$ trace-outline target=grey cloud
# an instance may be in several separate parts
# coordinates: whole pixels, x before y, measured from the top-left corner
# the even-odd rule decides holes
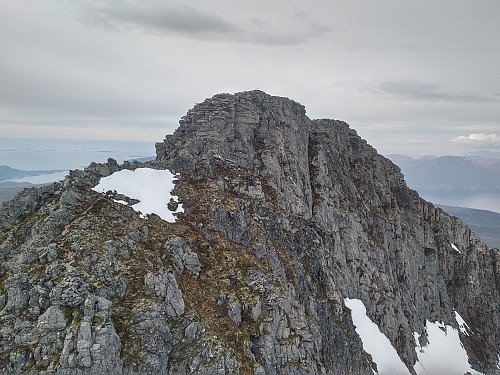
[[[197,9],[184,4],[147,3],[149,5],[134,6],[128,2],[93,2],[81,4],[79,20],[87,24],[111,31],[119,32],[137,29],[147,33],[157,33],[163,35],[174,35],[203,40],[230,41],[275,46],[282,45],[287,46],[301,44],[311,39],[319,37],[331,31],[330,27],[321,24],[310,20],[302,20],[294,32],[290,32],[287,27],[285,31],[274,29],[264,20],[253,17],[248,20],[247,24],[232,22],[218,15]]]
[[[435,91],[439,89],[440,85],[429,83],[425,83],[413,80],[402,80],[400,81],[391,81],[382,83],[379,87],[382,91],[399,95],[403,95],[415,97],[426,97],[430,95],[435,95]]]
[[[117,3],[113,6],[105,6],[100,8],[94,7],[86,7],[85,10],[87,20],[106,20],[107,25],[112,25],[112,29],[119,30],[130,28],[142,28],[148,30],[154,30],[160,32],[171,32],[192,35],[211,34],[240,33],[241,31],[238,27],[218,16],[200,11],[186,5],[180,5],[176,6],[168,5],[159,5],[155,7],[148,6],[134,7],[126,3],[120,5]]]
[[[427,101],[467,102],[491,102],[496,100],[490,98],[481,96],[449,94],[441,92],[441,86],[437,84],[421,82],[416,80],[406,79],[408,80],[390,81],[384,82],[378,86],[378,89],[384,92],[416,100]]]
[[[266,25],[262,22],[262,27],[258,30],[249,31],[239,36],[235,35],[233,36],[235,41],[272,46],[292,46],[305,43],[312,39],[320,37],[330,31],[330,28],[324,25],[311,23],[307,25],[305,30],[300,30],[294,33],[284,32],[285,33],[268,30],[266,30]]]

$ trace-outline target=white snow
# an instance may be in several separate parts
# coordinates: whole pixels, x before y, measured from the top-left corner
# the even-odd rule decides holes
[[[458,248],[454,243],[451,243],[451,247],[456,251],[459,253],[461,253],[461,252]]]
[[[368,353],[372,355],[373,360],[377,365],[379,374],[395,375],[404,374],[406,375],[410,373],[399,357],[396,351],[388,339],[379,329],[377,325],[370,320],[366,314],[366,309],[362,301],[358,299],[349,299],[345,298],[345,304],[351,311],[353,322],[356,327],[356,331],[361,338],[363,345],[363,349]]]
[[[469,336],[468,330],[470,330],[469,326],[467,324],[457,311],[454,311],[455,314],[455,318],[459,326],[460,331],[464,334],[468,336]]]
[[[170,194],[174,187],[174,181],[176,177],[169,170],[157,170],[149,168],[138,168],[133,171],[129,170],[123,170],[116,172],[109,176],[101,178],[98,185],[92,189],[98,192],[115,191],[128,197],[141,201],[131,207],[140,212],[144,218],[148,214],[156,214],[166,221],[173,222],[177,219],[167,207],[167,205],[172,197],[176,201],[176,197]],[[184,212],[180,203],[176,212]],[[123,201],[115,200],[118,202],[123,204]]]
[[[458,331],[452,327],[438,322],[432,323],[426,320],[426,326],[428,341],[427,346],[421,347],[418,342],[419,334],[414,332],[414,337],[417,344],[416,351],[418,360],[413,369],[420,375],[427,375],[440,374],[445,375],[470,373],[476,375],[482,374],[470,368],[467,354],[460,341]],[[388,375],[409,374],[409,371],[398,356],[396,351],[386,336],[380,332],[379,327],[367,317],[365,305],[359,299],[344,299],[345,305],[350,309],[354,325],[363,343],[363,349],[371,355],[378,368],[379,374]],[[468,334],[469,327],[460,315],[455,310],[455,317],[462,333]]]
[[[418,357],[418,361],[414,367],[417,374],[462,374],[469,372],[472,374],[481,374],[470,367],[467,354],[460,341],[458,331],[452,327],[439,322],[433,322],[426,321],[426,327],[428,338],[428,345],[422,348],[418,343],[419,334],[415,332],[414,336],[417,344],[416,351]]]

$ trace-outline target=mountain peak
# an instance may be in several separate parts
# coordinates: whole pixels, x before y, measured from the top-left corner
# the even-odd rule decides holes
[[[256,90],[234,94],[219,94],[196,105],[180,120],[179,129],[156,145],[157,159],[146,163],[93,163],[83,171],[72,171],[64,182],[26,191],[1,207],[0,319],[4,320],[0,371],[81,374],[185,374],[189,373],[264,374],[388,374],[407,370],[408,374],[479,372],[497,374],[500,343],[500,251],[486,247],[465,224],[420,198],[416,192],[408,188],[398,167],[379,154],[342,121],[326,119],[310,120],[301,104]],[[122,171],[145,169],[172,171],[164,174],[139,171],[137,181],[117,180],[131,174]],[[173,216],[172,222],[163,221],[153,206],[166,203]],[[170,176],[148,193],[146,176]],[[450,355],[437,363],[433,355],[448,347]],[[139,213],[139,200],[148,201],[149,214]],[[136,197],[137,188],[146,198]],[[100,194],[97,186],[107,186]]]

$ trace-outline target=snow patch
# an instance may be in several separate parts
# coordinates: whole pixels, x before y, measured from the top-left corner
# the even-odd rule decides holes
[[[451,247],[456,251],[459,253],[461,253],[461,252],[458,248],[454,243],[451,243]]]
[[[459,326],[460,331],[464,334],[468,336],[470,336],[469,335],[468,331],[470,330],[469,326],[467,324],[457,311],[454,311],[455,317],[456,320]]]
[[[415,332],[414,337],[417,344],[416,349],[418,360],[414,367],[414,369],[418,375],[449,374],[463,374],[468,372],[473,375],[482,375],[470,367],[467,354],[460,341],[458,330],[452,327],[439,322],[432,323],[426,320],[426,327],[428,344],[422,348],[419,344],[419,334]],[[371,355],[381,375],[404,374],[409,374],[409,371],[399,357],[396,351],[388,339],[379,329],[377,325],[370,320],[366,314],[366,309],[362,301],[355,299],[344,299],[346,306],[350,309],[355,329],[362,341],[364,350]],[[467,335],[470,330],[467,324],[455,310],[455,317],[461,332]]]
[[[428,343],[425,347],[421,347],[418,340],[420,335],[415,332],[414,337],[417,344],[416,349],[418,360],[414,367],[417,374],[424,374],[428,375],[437,374],[462,374],[469,372],[474,375],[482,374],[470,368],[467,354],[460,341],[459,335],[458,331],[451,326],[445,325],[440,322],[433,322],[426,321],[426,327]],[[457,323],[459,318],[458,312],[456,313]]]
[[[176,178],[169,170],[157,170],[149,168],[139,168],[134,170],[123,170],[116,172],[109,176],[101,178],[98,185],[93,188],[94,191],[104,193],[110,190],[140,201],[140,202],[132,206],[137,211],[141,212],[141,216],[145,218],[147,214],[156,214],[166,221],[173,222],[177,219],[167,206],[171,198],[176,199],[171,193],[174,188],[174,181]],[[175,212],[183,212],[182,205],[180,204]],[[123,204],[123,201],[115,200],[116,201]]]
[[[377,365],[378,370],[381,375],[387,374],[388,375],[409,374],[409,371],[399,357],[396,351],[386,336],[381,332],[376,324],[372,322],[366,314],[366,309],[362,301],[358,299],[350,299],[346,298],[344,301],[346,306],[351,310],[352,319],[355,326],[356,331],[361,338],[363,345],[363,349],[372,356],[373,360]]]

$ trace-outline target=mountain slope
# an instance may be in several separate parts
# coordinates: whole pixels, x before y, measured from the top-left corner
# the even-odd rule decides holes
[[[472,371],[469,366],[486,374],[497,374],[500,339],[500,255],[498,249],[487,249],[459,219],[449,216],[408,189],[399,168],[381,156],[342,121],[308,119],[303,106],[288,99],[253,91],[232,95],[220,94],[197,105],[183,117],[175,133],[156,145],[157,160],[149,163],[93,164],[83,171],[72,171],[64,182],[25,191],[0,209],[0,310],[1,334],[0,373],[122,374],[216,374],[370,374],[379,367],[383,372],[385,363],[375,364],[367,352],[346,302],[356,300],[365,305],[367,316],[389,340],[407,372],[415,374],[424,355],[415,349],[432,347],[435,327],[457,333],[469,356],[460,372]],[[120,170],[146,167],[178,173],[174,193],[184,210],[172,224],[153,214],[143,217],[130,206],[134,201],[111,191],[101,194],[91,189],[103,178]]]
[[[500,248],[500,214],[498,213],[485,210],[479,210],[467,208],[436,205],[441,208],[446,212],[459,218],[468,224],[469,227],[474,230],[477,235],[481,238],[481,240],[491,247]]]

